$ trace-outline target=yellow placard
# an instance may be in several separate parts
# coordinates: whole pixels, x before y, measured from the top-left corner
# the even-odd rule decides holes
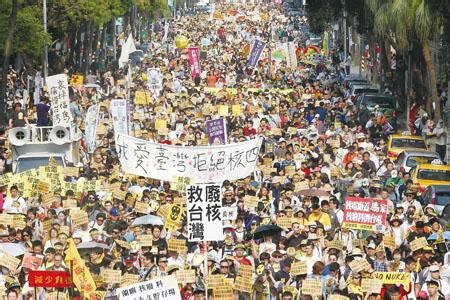
[[[235,116],[239,116],[241,113],[241,106],[238,104],[234,105],[232,105],[232,115]]]
[[[374,272],[373,275],[374,278],[379,280],[384,284],[402,284],[406,287],[409,286],[410,280],[410,278],[409,273],[401,272]]]
[[[70,79],[70,85],[73,86],[79,86],[83,85],[84,80],[84,76],[79,74],[73,74]]]
[[[167,120],[163,119],[156,119],[155,122],[155,130],[159,130],[161,128],[167,128]]]
[[[145,91],[136,91],[135,94],[134,103],[137,105],[146,105],[150,103],[151,101],[151,96],[149,92]]]
[[[165,228],[169,229],[170,230],[177,230],[180,228],[183,216],[184,210],[184,209],[181,205],[175,204],[170,204],[165,216]]]
[[[226,105],[219,105],[218,108],[218,112],[219,116],[227,117],[229,114],[229,107]]]

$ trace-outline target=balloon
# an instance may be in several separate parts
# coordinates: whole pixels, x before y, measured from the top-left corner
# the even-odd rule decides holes
[[[182,49],[186,48],[189,42],[189,39],[186,37],[182,35],[177,35],[175,38],[175,42],[176,46],[178,49]]]

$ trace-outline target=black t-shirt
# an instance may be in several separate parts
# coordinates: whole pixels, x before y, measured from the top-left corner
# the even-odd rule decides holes
[[[20,111],[18,112],[14,110],[11,118],[13,122],[12,122],[13,127],[24,127],[26,123],[25,120],[26,114],[24,111]]]

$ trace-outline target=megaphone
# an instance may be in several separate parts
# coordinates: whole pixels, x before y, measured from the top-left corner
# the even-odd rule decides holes
[[[49,137],[50,141],[57,145],[62,145],[68,142],[69,142],[69,131],[66,127],[62,126],[54,126],[49,135]]]
[[[15,127],[10,130],[9,137],[10,143],[15,146],[22,146],[26,144],[30,139],[30,132],[28,128],[20,127]]]

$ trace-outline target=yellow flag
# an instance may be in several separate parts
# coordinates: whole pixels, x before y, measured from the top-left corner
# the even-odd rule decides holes
[[[91,274],[89,270],[86,266],[84,260],[80,256],[73,239],[69,239],[69,246],[66,252],[66,258],[65,256],[66,265],[71,266],[73,274],[73,282],[85,299],[96,299],[96,286]]]

